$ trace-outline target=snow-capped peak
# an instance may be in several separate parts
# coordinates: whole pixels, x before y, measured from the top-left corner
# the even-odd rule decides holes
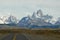
[[[43,15],[42,10],[41,9],[37,11],[36,14],[37,16],[42,17]]]
[[[5,21],[4,23],[17,23],[17,18],[14,16],[10,15]]]
[[[8,16],[4,16],[0,17],[0,22],[1,20],[0,25],[1,23],[4,24],[15,23],[17,23],[17,18],[14,16],[10,15]]]
[[[29,26],[29,25],[38,25],[38,26],[44,26],[44,25],[46,26],[46,25],[51,25],[51,23],[49,22],[52,19],[52,16],[49,15],[43,15],[43,14],[41,10],[39,10],[36,12],[33,13],[33,15],[30,17],[27,16],[26,18],[25,17],[21,21],[19,21],[19,23],[18,23],[20,26],[21,24],[25,26],[25,25],[28,25]],[[28,19],[26,20],[26,19]],[[27,21],[27,20],[29,20]],[[25,22],[27,22],[25,23]],[[28,25],[28,24],[30,24]],[[22,21],[22,22],[21,21]]]
[[[41,10],[37,10],[39,11],[33,13],[32,17],[40,18],[44,15],[43,14]]]

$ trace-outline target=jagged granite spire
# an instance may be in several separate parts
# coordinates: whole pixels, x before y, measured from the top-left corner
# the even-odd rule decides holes
[[[17,22],[17,18],[14,16],[10,15],[9,18],[8,16],[4,23],[7,24],[16,24]]]
[[[42,17],[43,15],[41,8],[40,10],[38,10],[36,14],[38,15],[36,16]]]

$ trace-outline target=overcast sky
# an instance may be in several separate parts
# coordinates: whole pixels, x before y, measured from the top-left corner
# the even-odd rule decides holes
[[[8,15],[11,14],[21,19],[23,17],[29,14],[30,15],[35,11],[39,10],[40,8],[43,12],[43,14],[47,14],[51,15],[55,17],[60,17],[60,0],[0,0],[0,16]]]

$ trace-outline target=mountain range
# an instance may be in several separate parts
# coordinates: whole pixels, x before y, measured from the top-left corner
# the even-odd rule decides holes
[[[34,28],[59,28],[60,24],[59,26],[60,22],[60,16],[58,19],[54,19],[54,17],[50,15],[46,14],[48,15],[44,15],[41,9],[39,10],[36,11],[38,12],[34,12],[31,16],[29,15],[25,17],[24,17],[20,20],[18,22],[16,17],[12,15],[8,16],[4,16],[0,17],[0,24],[9,24],[13,25],[13,24],[18,26],[19,27]]]
[[[19,21],[18,26],[26,27],[35,28],[58,28],[60,25],[59,26],[60,22],[60,18],[59,17],[56,21],[56,19],[54,20],[53,16],[46,14],[48,15],[44,15],[42,11],[43,10],[37,10],[37,12],[35,12],[31,15],[33,16],[30,16],[24,17]]]
[[[0,24],[16,24],[17,22],[17,18],[15,16],[9,15],[11,16],[4,16],[0,17]]]

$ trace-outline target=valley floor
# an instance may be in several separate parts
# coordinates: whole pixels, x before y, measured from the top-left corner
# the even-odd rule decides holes
[[[7,30],[3,29],[5,30],[0,30],[0,40],[60,40],[60,30],[29,30],[27,29],[28,30],[24,29],[10,29],[12,30],[8,29],[10,30],[5,29]]]

